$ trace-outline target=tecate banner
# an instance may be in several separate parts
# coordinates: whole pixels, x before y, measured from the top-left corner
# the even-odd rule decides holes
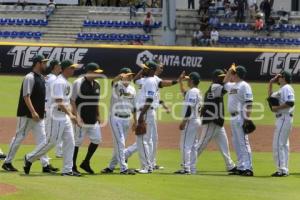
[[[76,5],[78,4],[78,0],[55,0],[55,3],[58,4],[67,4]],[[27,3],[33,3],[42,4],[46,4],[50,1],[46,0],[26,0]],[[0,0],[0,3],[16,3],[19,1],[17,0]],[[23,2],[22,0],[19,2]]]
[[[280,73],[283,69],[292,73],[295,81],[299,81],[300,61],[300,52],[298,53],[251,52],[223,51],[217,51],[197,49],[193,50],[177,49],[166,50],[152,47],[150,50],[143,49],[146,47],[138,48],[131,48],[124,46],[110,48],[106,47],[83,47],[31,46],[0,46],[0,73],[5,73],[24,74],[31,70],[32,64],[32,58],[37,54],[42,54],[51,60],[54,59],[60,60],[69,59],[80,64],[81,68],[77,73],[79,74],[84,72],[84,65],[90,62],[95,62],[99,64],[107,76],[114,76],[118,74],[119,70],[124,67],[130,67],[136,72],[140,69],[137,65],[153,59],[159,59],[165,66],[162,76],[167,77],[177,77],[184,70],[188,73],[195,71],[200,72],[202,79],[210,79],[212,72],[216,69],[228,69],[232,63],[246,67],[248,72],[247,76],[247,80],[264,81],[269,80],[275,73]]]

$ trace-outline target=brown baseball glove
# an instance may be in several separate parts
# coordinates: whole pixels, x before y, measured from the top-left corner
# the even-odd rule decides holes
[[[135,134],[138,135],[142,135],[146,134],[146,129],[147,125],[145,121],[143,120],[144,121],[139,122],[137,126],[136,125]]]

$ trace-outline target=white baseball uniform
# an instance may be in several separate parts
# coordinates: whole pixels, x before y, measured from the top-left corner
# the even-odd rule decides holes
[[[112,85],[113,89],[111,98],[110,109],[110,122],[112,133],[114,144],[114,149],[113,156],[109,165],[110,169],[114,170],[116,165],[119,163],[120,165],[120,171],[126,171],[128,168],[126,161],[126,154],[125,145],[126,141],[130,128],[131,115],[135,110],[135,102],[136,92],[134,87],[130,85],[126,86],[120,81]]]
[[[89,138],[91,143],[95,144],[99,144],[101,141],[101,132],[100,125],[97,121],[96,123],[86,123],[81,127],[74,125],[75,145],[76,147],[80,147],[82,144],[84,140],[85,134],[87,134]],[[81,77],[74,81],[74,82],[72,86],[72,93],[71,98],[75,103],[78,97],[79,98],[85,98],[92,101],[94,100],[98,105],[98,102],[100,93],[100,89],[97,88],[96,91],[91,92],[95,92],[95,96],[89,96],[92,94],[86,95],[88,94],[82,94],[81,89],[82,84],[85,83],[86,78],[85,77]],[[81,108],[80,108],[80,104],[77,109],[78,109],[77,112],[80,113],[80,109],[85,108],[84,107],[84,102],[82,103],[83,107]],[[95,80],[94,79],[95,83],[99,83]],[[87,107],[88,109],[89,105],[86,105]],[[89,103],[91,102],[86,102]],[[90,105],[93,106],[95,105]]]
[[[46,141],[45,123],[44,119],[42,119],[37,122],[33,120],[33,119],[26,116],[18,116],[17,121],[17,126],[16,133],[15,137],[13,137],[11,142],[9,151],[5,160],[5,163],[11,163],[13,160],[22,142],[26,137],[29,133],[31,130],[36,140],[37,147],[42,144]],[[21,92],[22,97],[24,97],[32,94],[35,83],[34,73],[30,71],[25,77],[23,81],[22,88],[22,94]],[[49,159],[46,155],[42,154],[41,154],[39,158],[43,167],[49,165]],[[44,78],[40,75],[43,80]]]
[[[289,170],[288,166],[289,156],[289,136],[291,132],[292,128],[293,120],[293,114],[295,107],[291,107],[289,108],[283,109],[276,112],[276,126],[274,134],[273,143],[273,155],[276,167],[278,172],[288,174]],[[279,101],[280,105],[284,104],[287,102],[295,102],[295,93],[293,88],[288,84],[287,84],[282,87],[276,92],[275,92],[270,96],[277,98]]]
[[[209,117],[214,116],[214,119],[205,119],[204,118],[204,122],[202,124],[202,132],[199,141],[198,152],[198,156],[202,155],[201,154],[205,149],[211,140],[214,139],[217,144],[226,164],[226,169],[229,170],[235,168],[235,164],[231,158],[229,148],[228,140],[227,136],[226,131],[223,125],[219,124],[215,123],[214,120],[219,120],[215,118],[223,118],[222,120],[222,124],[224,123],[224,114],[222,110],[223,110],[224,106],[223,97],[224,93],[223,89],[224,89],[223,85],[217,83],[213,83],[210,88],[206,94],[205,99],[209,98],[204,104],[208,103],[212,103],[221,104],[219,105],[214,105],[212,110],[214,110],[214,113],[211,113],[211,115],[202,117]],[[207,105],[208,107],[207,113],[208,112],[212,112],[209,110],[210,106],[211,105]],[[205,120],[208,120],[206,124]],[[221,98],[223,100],[218,100]]]
[[[158,143],[158,133],[157,128],[156,128],[152,136],[153,148],[152,152],[152,156],[151,161],[152,159],[153,166],[157,166],[156,159]],[[136,98],[137,105],[140,105],[144,103],[145,102],[141,102],[144,100],[141,93],[141,90],[144,84],[145,80],[145,78],[143,78],[136,80],[135,83],[138,87],[139,90],[138,91]],[[127,159],[137,151],[137,144],[135,143],[126,148],[125,152],[126,158]],[[155,100],[153,104],[153,108],[157,109],[159,107],[160,95],[160,91],[158,90]],[[162,80],[162,79],[155,75],[154,74],[154,77],[158,85]],[[137,114],[137,118],[139,113],[139,111]]]
[[[181,166],[184,171],[192,173],[196,173],[196,167],[197,153],[198,141],[199,137],[198,132],[201,125],[200,117],[199,114],[199,110],[202,98],[200,94],[200,90],[197,88],[190,88],[186,93],[184,99],[183,115],[184,119],[188,108],[189,106],[191,109],[191,115],[187,118],[187,122],[185,127],[183,131],[181,131],[181,136],[180,145],[182,160]]]
[[[244,122],[245,116],[245,107],[249,102],[253,102],[253,95],[252,90],[250,85],[244,81],[242,81],[235,83],[226,83],[224,86],[225,90],[228,91],[228,110],[231,115],[231,126],[233,143],[237,156],[238,162],[237,166],[238,170],[252,170],[252,154],[250,145],[248,137],[244,132],[242,127]]]
[[[51,84],[51,91],[53,91],[53,96],[51,97],[50,104],[51,106],[49,114],[50,114],[50,118],[46,119],[48,120],[46,130],[47,128],[47,142],[38,146],[36,150],[28,154],[27,155],[27,160],[32,163],[40,157],[40,156],[45,154],[53,148],[57,143],[57,141],[63,141],[63,160],[64,164],[63,168],[62,173],[67,173],[72,172],[73,162],[72,157],[73,159],[74,145],[75,147],[73,128],[72,123],[69,117],[66,113],[62,112],[56,103],[56,99],[62,99],[65,106],[70,106],[71,85],[63,75],[59,75],[57,79]]]
[[[147,124],[147,129],[146,134],[137,136],[137,148],[138,148],[141,165],[141,169],[145,170],[152,171],[154,166],[153,159],[154,158],[153,153],[153,134],[157,134],[157,130],[155,106],[156,104],[158,92],[159,90],[158,83],[155,77],[148,77],[144,79],[144,83],[141,89],[137,105],[137,110],[139,110],[143,108],[146,102],[146,99],[151,99],[153,100],[151,104],[149,109],[147,111],[144,116],[145,117],[145,121]]]
[[[46,113],[48,112],[50,107],[51,91],[50,87],[51,83],[57,79],[57,76],[54,74],[51,73],[47,75],[45,79],[46,93],[46,101],[45,99],[46,104],[45,105]],[[62,150],[63,143],[62,141],[58,141],[57,145],[56,146],[56,154],[58,157],[62,157],[63,153]],[[46,122],[49,120],[44,121]],[[47,114],[46,115],[47,117]]]

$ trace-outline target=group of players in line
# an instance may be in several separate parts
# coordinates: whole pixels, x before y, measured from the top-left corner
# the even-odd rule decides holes
[[[230,175],[253,176],[252,154],[249,140],[242,127],[243,122],[250,119],[253,100],[253,93],[250,85],[245,80],[247,72],[243,66],[233,66],[227,71],[219,69],[212,72],[212,82],[203,99],[198,87],[200,82],[200,73],[193,72],[186,76],[184,71],[177,80],[164,80],[158,77],[163,71],[163,65],[158,61],[151,61],[141,65],[142,69],[135,75],[129,68],[122,68],[119,75],[114,78],[111,84],[112,90],[109,117],[114,147],[113,155],[108,167],[102,170],[102,174],[113,173],[117,164],[120,164],[120,174],[126,174],[133,175],[137,173],[146,174],[164,168],[156,164],[156,156],[158,140],[156,111],[161,105],[169,112],[168,108],[160,98],[160,89],[178,84],[184,100],[182,121],[179,126],[181,133],[180,145],[182,161],[180,170],[174,172],[178,174],[196,174],[197,159],[205,149],[210,141],[214,139],[218,145],[226,164],[226,168]],[[7,157],[2,153],[2,158],[6,157],[2,168],[7,171],[19,171],[11,164],[20,145],[30,131],[34,134],[37,145],[35,149],[24,156],[24,171],[26,175],[30,173],[32,163],[37,160],[41,161],[44,173],[55,173],[60,170],[52,166],[49,161],[47,154],[53,147],[62,148],[63,165],[62,176],[81,176],[76,164],[78,151],[83,142],[84,136],[88,135],[90,142],[85,158],[79,167],[90,174],[95,174],[90,165],[91,159],[101,141],[101,121],[99,109],[100,85],[96,80],[102,71],[97,63],[90,63],[85,66],[86,73],[72,84],[67,81],[73,75],[77,65],[67,59],[60,63],[55,60],[50,62],[51,73],[45,77],[43,76],[48,60],[41,55],[36,55],[33,60],[32,72],[26,75],[23,81],[20,94],[17,117],[18,117],[16,136],[12,139]],[[291,86],[292,77],[290,73],[284,71],[270,80],[268,95],[279,99],[280,105],[271,107],[276,117],[276,125],[273,143],[273,151],[274,159],[277,169],[273,176],[279,177],[288,176],[289,138],[292,128],[295,97],[293,88]],[[237,158],[237,164],[231,159],[227,136],[224,126],[224,96],[228,92],[228,111],[231,117],[230,121],[233,144]],[[140,123],[146,123],[146,132],[136,136],[136,143],[126,148],[126,140],[131,128],[134,131]],[[127,162],[129,158],[134,152],[138,152],[141,168],[137,170],[129,170]],[[279,91],[273,92],[273,83],[278,83],[280,87]],[[132,80],[139,88],[138,94],[131,84]]]

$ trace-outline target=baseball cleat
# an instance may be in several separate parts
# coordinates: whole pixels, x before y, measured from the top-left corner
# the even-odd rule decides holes
[[[0,153],[0,160],[5,160],[6,156],[4,153]]]
[[[286,177],[289,175],[287,173],[277,172],[274,173],[270,176],[275,177]]]
[[[100,173],[104,174],[108,174],[113,173],[113,170],[109,168],[106,168],[100,171],[102,172]]]
[[[91,174],[95,174],[91,167],[90,168],[90,163],[85,161],[83,161],[80,166],[80,168],[87,172],[87,173]]]
[[[26,155],[24,157],[24,165],[23,170],[24,168],[24,173],[28,175],[30,172],[31,167],[32,163],[27,160]]]
[[[136,175],[136,172],[134,170],[128,169],[119,173],[122,175]]]
[[[45,173],[55,173],[59,171],[59,168],[56,168],[54,167],[50,164],[48,165],[42,168],[44,169],[42,170],[44,174]]]
[[[243,171],[243,174],[242,172],[241,176],[245,176],[250,177],[254,176],[254,174],[252,170],[246,169],[248,170]]]
[[[228,171],[229,173],[233,173],[238,171],[237,167],[235,167],[229,170]]]
[[[153,169],[156,170],[163,170],[165,168],[163,166],[155,165]]]
[[[228,175],[238,175],[238,176],[243,174],[244,172],[244,171],[237,169],[233,170],[231,173],[230,171]]]
[[[17,172],[18,170],[10,163],[4,163],[2,166],[2,167],[5,171],[12,172]]]
[[[144,174],[149,174],[153,172],[152,170],[144,169],[140,169],[142,170],[138,170],[137,173]]]
[[[72,176],[81,177],[81,173],[79,173],[72,171],[73,172],[63,173],[60,175],[64,176]]]
[[[64,157],[61,155],[56,155],[56,158],[60,159]]]
[[[179,171],[175,171],[174,174],[188,175],[192,174],[191,173],[191,172],[184,170],[177,170]]]
[[[78,170],[77,166],[75,164],[72,169],[73,172],[80,173]]]

